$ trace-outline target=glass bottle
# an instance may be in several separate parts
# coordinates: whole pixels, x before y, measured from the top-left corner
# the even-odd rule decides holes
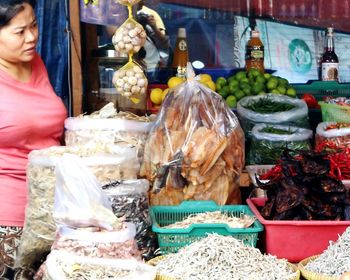
[[[186,73],[186,69],[187,63],[189,60],[188,50],[188,46],[186,36],[186,29],[184,28],[179,28],[173,57],[172,66],[174,68],[176,68],[177,72],[177,76],[181,77],[185,77]]]
[[[251,37],[246,46],[245,60],[246,66],[246,71],[248,71],[251,69],[256,69],[260,71],[260,72],[264,72],[264,46],[260,38],[260,34],[258,30],[252,30],[251,33]]]
[[[334,32],[333,34],[334,29],[332,27],[328,27],[326,31],[326,40],[324,52],[322,56],[321,63],[321,79],[324,81],[338,81],[339,65],[339,61],[337,56],[335,52],[334,43]]]

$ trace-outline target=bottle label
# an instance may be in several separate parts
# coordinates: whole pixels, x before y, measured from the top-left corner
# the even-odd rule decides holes
[[[322,80],[325,81],[331,81],[338,80],[339,64],[340,63],[322,63]]]
[[[180,40],[178,44],[178,47],[180,51],[187,51],[187,44],[185,40]]]
[[[249,45],[246,49],[246,59],[264,59],[264,48],[262,47],[251,47]]]

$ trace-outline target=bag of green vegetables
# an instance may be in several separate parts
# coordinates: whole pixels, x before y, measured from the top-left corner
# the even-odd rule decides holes
[[[250,148],[247,159],[248,159],[249,164],[275,164],[280,157],[284,149],[289,149],[292,155],[297,154],[301,150],[309,150],[311,147],[311,141],[314,133],[311,130],[297,127],[280,125],[258,124],[252,128],[252,136]]]
[[[275,125],[287,125],[305,128],[309,128],[308,112],[308,108],[305,101],[278,94],[268,94],[266,95],[248,96],[240,100],[237,106],[237,110],[240,121],[247,138],[250,138],[253,126],[259,123],[263,123]]]

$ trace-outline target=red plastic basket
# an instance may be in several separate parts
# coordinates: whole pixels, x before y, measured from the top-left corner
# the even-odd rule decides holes
[[[263,224],[265,229],[265,247],[266,253],[277,256],[279,258],[285,258],[292,262],[298,262],[313,255],[321,254],[328,246],[330,241],[336,241],[341,234],[350,226],[350,221],[277,221],[267,220],[262,217],[257,207],[263,207],[266,201],[266,198],[252,198],[247,200],[248,205],[261,224]]]

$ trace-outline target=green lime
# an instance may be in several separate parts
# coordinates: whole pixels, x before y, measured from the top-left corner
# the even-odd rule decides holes
[[[273,89],[272,88],[271,93],[276,94],[280,94],[280,93],[277,89]]]
[[[253,84],[252,87],[252,93],[255,94],[255,95],[264,90],[264,86],[265,87],[263,83],[259,83],[257,82]]]
[[[269,90],[276,89],[278,85],[278,81],[277,78],[273,77],[271,77],[268,81],[266,87],[267,85],[267,89]]]
[[[221,88],[227,84],[227,80],[223,77],[218,77],[220,78],[217,78],[216,82],[216,86],[220,85]]]
[[[236,77],[234,76],[229,76],[231,77],[227,78],[227,82],[229,83],[233,81],[234,80],[236,80]]]
[[[267,93],[263,91],[262,91],[257,94],[259,95],[265,95]]]
[[[249,79],[247,78],[243,78],[238,81],[241,83],[250,83]]]
[[[266,80],[263,75],[261,75],[257,77],[256,78],[255,82],[265,84]]]
[[[295,89],[293,88],[288,88],[286,92],[287,95],[291,97],[296,97],[297,93]]]
[[[225,98],[230,94],[230,90],[228,85],[224,86],[220,91],[217,92],[224,98]]]
[[[244,71],[240,71],[235,74],[235,78],[238,80],[243,80],[241,79],[246,78],[246,72]]]
[[[272,75],[269,73],[264,73],[264,77],[266,80],[270,79]]]
[[[230,94],[232,94],[236,91],[239,90],[239,85],[238,84],[234,84],[230,83],[229,86],[229,90]]]
[[[216,88],[216,90],[217,92],[221,90],[222,88],[223,87],[219,84],[215,84]]]
[[[236,96],[237,100],[238,100],[242,99],[245,95],[243,91],[242,90],[238,90],[233,94]]]
[[[231,108],[236,108],[237,104],[237,100],[235,96],[231,95],[227,97],[226,100],[227,105]]]
[[[230,81],[229,84],[230,85],[234,85],[238,86],[239,85],[239,81],[238,81],[235,79],[234,79]]]
[[[285,87],[289,85],[289,81],[287,79],[283,78],[279,78],[279,85],[281,85],[285,86]]]
[[[286,89],[284,86],[280,85],[277,87],[277,91],[278,90],[280,94],[285,94],[287,90]]]
[[[247,94],[247,96],[252,94],[251,86],[248,85],[246,86],[243,88],[242,87],[242,91],[243,91],[246,96]]]

